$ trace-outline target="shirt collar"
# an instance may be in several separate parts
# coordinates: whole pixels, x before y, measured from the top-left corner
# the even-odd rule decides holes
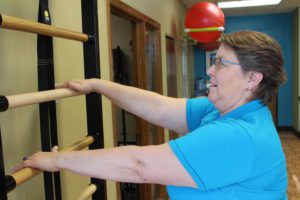
[[[247,113],[257,110],[265,105],[259,98],[258,100],[254,100],[244,104],[226,114],[222,116],[219,117],[221,118],[235,118]]]

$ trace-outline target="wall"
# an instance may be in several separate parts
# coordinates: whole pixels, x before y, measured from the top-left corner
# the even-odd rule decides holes
[[[37,69],[36,42],[37,36],[32,34],[0,29],[0,46],[1,50],[0,57],[0,89],[1,95],[11,95],[21,93],[29,92],[37,90]],[[22,157],[23,157],[41,149],[40,144],[39,128],[38,121],[38,106],[28,106],[23,108],[10,110],[0,114],[0,121],[2,136],[5,165],[5,170],[6,174],[9,174],[12,167],[21,161]],[[24,18],[31,20],[37,20],[38,8],[37,2],[32,1],[28,2],[13,1],[0,1],[1,14],[9,15]],[[9,199],[38,199],[44,193],[43,189],[42,176],[38,176],[29,182],[22,185],[8,195]],[[34,193],[28,191],[33,191],[34,188]]]
[[[300,12],[298,7],[293,13],[293,55],[292,53],[293,59],[293,72],[292,70],[293,78],[293,91],[292,95],[293,109],[293,126],[299,133],[300,131],[300,98],[299,100],[300,94],[300,80],[299,82],[300,72],[299,68],[300,64],[299,52],[300,44],[300,38],[299,40],[300,34]]]
[[[206,54],[205,50],[201,49],[198,45],[196,46],[194,46],[195,57],[194,60],[195,64],[195,68],[197,69],[195,74],[195,78],[205,78],[206,74],[206,59],[205,52]]]
[[[258,16],[230,17],[225,18],[226,24],[226,32],[228,33],[240,30],[247,29],[264,32],[275,38],[279,43],[282,49],[283,54],[285,62],[285,67],[288,77],[288,81],[279,89],[278,98],[278,126],[292,126],[292,63],[292,25],[292,16],[290,12],[285,14],[264,15]]]

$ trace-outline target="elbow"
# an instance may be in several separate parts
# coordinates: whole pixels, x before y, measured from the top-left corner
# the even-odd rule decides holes
[[[147,160],[146,162],[145,157],[143,153],[141,157],[142,148],[140,147],[138,147],[134,150],[136,150],[136,153],[134,157],[135,163],[135,173],[139,183],[151,183],[150,173],[149,166],[147,164]]]
[[[135,146],[134,149],[133,157],[134,161],[134,171],[137,182],[138,183],[154,183],[153,181],[153,177],[151,172],[151,168],[148,163],[148,157],[146,153],[145,155],[144,149],[143,147]]]
[[[149,176],[148,178],[147,173],[146,166],[142,161],[138,160],[137,159],[136,164],[137,168],[136,166],[137,171],[136,169],[137,178],[139,183],[150,183]]]

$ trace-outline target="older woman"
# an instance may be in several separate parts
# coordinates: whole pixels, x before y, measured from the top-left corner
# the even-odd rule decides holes
[[[67,82],[66,86],[83,93],[97,92],[106,96],[114,103],[126,110],[152,123],[176,131],[184,136],[161,145],[140,147],[136,146],[130,146],[90,151],[58,153],[55,147],[52,152],[40,152],[33,155],[19,165],[16,169],[26,166],[49,171],[68,170],[81,174],[98,178],[119,181],[139,183],[155,183],[168,185],[168,192],[171,199],[194,199],[231,200],[235,199],[246,200],[281,200],[286,199],[287,177],[285,159],[277,132],[273,123],[272,116],[266,105],[274,96],[279,86],[284,82],[286,77],[283,67],[283,60],[279,44],[268,36],[259,32],[247,31],[242,31],[222,36],[215,61],[207,73],[211,77],[208,98],[184,99],[169,98],[155,93],[102,80],[94,79]]]

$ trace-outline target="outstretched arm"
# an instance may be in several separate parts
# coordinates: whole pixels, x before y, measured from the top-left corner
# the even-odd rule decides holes
[[[156,125],[166,128],[170,129],[180,134],[184,134],[187,133],[186,116],[185,112],[186,108],[186,99],[182,99],[174,98],[163,96],[157,93],[133,87],[123,85],[112,82],[99,79],[86,79],[88,80],[68,81],[65,86],[84,93],[96,92],[105,96],[109,99],[115,104],[131,113],[132,113]]]
[[[15,170],[25,167],[29,167],[38,168],[42,170],[51,171],[68,170],[79,174],[102,179],[124,182],[141,183],[151,183],[167,185],[171,185],[192,187],[196,188],[196,184],[181,164],[173,153],[168,143],[160,145],[139,147],[140,146],[128,146],[105,149],[97,150],[81,151],[65,152],[59,153],[56,148],[51,152],[39,152],[33,155],[16,167]]]

